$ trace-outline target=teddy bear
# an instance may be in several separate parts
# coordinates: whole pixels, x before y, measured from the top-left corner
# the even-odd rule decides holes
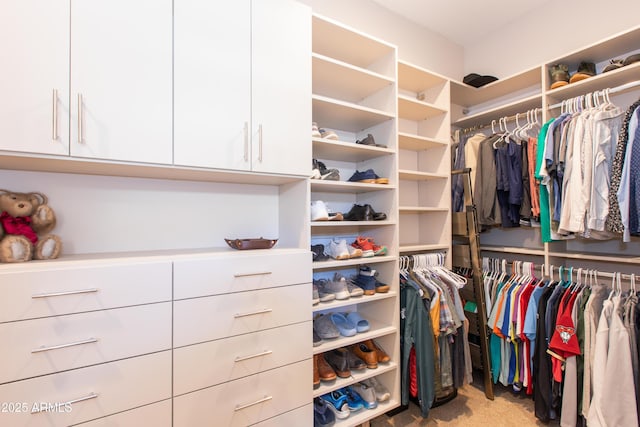
[[[0,262],[9,263],[24,262],[33,259],[43,260],[56,258],[60,255],[62,244],[58,236],[50,234],[56,224],[56,217],[54,212],[48,205],[48,200],[46,196],[38,192],[22,193],[0,190]]]

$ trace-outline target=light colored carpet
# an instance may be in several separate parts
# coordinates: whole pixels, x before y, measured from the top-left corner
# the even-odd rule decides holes
[[[431,409],[428,417],[423,419],[416,404],[410,403],[408,409],[391,417],[384,415],[371,420],[371,427],[386,427],[449,426],[480,427],[489,426],[493,427],[534,426],[559,426],[559,421],[553,421],[547,424],[541,422],[534,416],[534,401],[529,397],[515,395],[507,388],[500,385],[494,385],[495,400],[491,401],[485,398],[482,377],[474,372],[474,383],[459,389],[457,397],[444,405]]]

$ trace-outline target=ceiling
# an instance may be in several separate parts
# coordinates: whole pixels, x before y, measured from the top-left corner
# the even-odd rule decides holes
[[[463,46],[467,46],[478,38],[494,31],[498,26],[506,24],[515,20],[529,11],[540,7],[550,0],[411,0],[372,0],[377,4],[444,36],[448,39]]]

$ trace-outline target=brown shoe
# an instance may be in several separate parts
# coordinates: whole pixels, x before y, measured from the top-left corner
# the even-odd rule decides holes
[[[348,365],[347,354],[346,349],[342,348],[338,348],[325,353],[324,354],[324,358],[329,365],[337,375],[338,377],[343,378],[347,378],[351,376],[351,372]]]
[[[320,379],[318,369],[318,355],[314,355],[313,362],[313,388],[315,389],[319,387],[320,385]]]
[[[332,381],[336,379],[336,373],[326,361],[321,353],[314,355],[314,362],[317,363],[317,369],[319,381],[323,381],[327,382]]]
[[[377,362],[380,363],[387,363],[390,361],[390,357],[375,341],[370,339],[364,342],[367,346],[367,347],[375,349],[375,350],[377,354]]]
[[[377,353],[373,346],[369,346],[364,342],[353,345],[351,348],[354,354],[364,361],[369,369],[374,369],[378,367]]]

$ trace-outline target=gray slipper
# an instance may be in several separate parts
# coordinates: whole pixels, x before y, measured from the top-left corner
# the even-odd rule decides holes
[[[331,316],[323,314],[316,318],[313,322],[313,327],[316,332],[321,339],[334,339],[340,337],[340,332],[331,320]]]

